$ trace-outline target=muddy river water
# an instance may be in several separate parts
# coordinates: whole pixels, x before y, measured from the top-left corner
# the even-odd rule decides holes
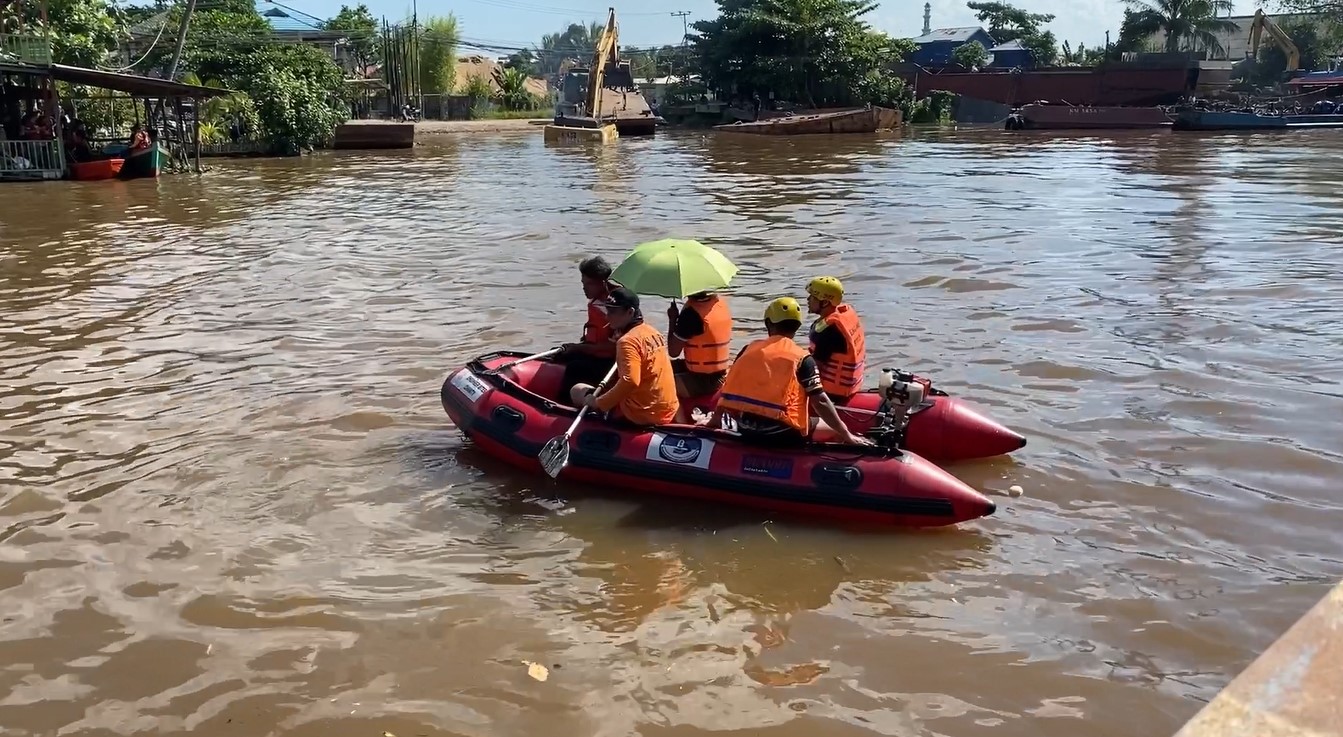
[[[303,735],[677,737],[714,732],[772,736],[1147,737],[1172,733],[1343,575],[1343,363],[1343,142],[1327,131],[1281,136],[1048,136],[991,131],[771,140],[683,133],[598,150],[546,147],[536,132],[436,136],[414,152],[325,154],[296,160],[215,162],[211,173],[150,181],[6,186],[0,199],[0,735]],[[476,452],[446,420],[437,391],[450,370],[489,349],[541,349],[576,338],[583,317],[576,262],[590,252],[618,260],[633,244],[665,236],[698,237],[741,265],[732,305],[743,321],[821,272],[841,276],[868,327],[869,364],[912,366],[1031,438],[1015,456],[950,468],[975,487],[1026,489],[989,518],[935,533],[861,534],[699,504],[559,485],[520,473]],[[549,668],[545,682],[530,678],[524,660]]]

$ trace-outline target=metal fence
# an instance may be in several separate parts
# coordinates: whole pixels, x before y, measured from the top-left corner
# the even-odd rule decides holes
[[[21,62],[40,65],[46,65],[52,62],[51,44],[44,38],[36,36],[9,34],[0,34],[0,61]]]
[[[60,179],[65,175],[65,158],[61,142],[56,140],[39,140],[35,141],[23,140],[0,140],[0,180]]]

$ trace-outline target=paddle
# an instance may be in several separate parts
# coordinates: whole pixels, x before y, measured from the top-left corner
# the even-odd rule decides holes
[[[578,414],[566,431],[561,435],[553,438],[545,444],[538,456],[544,471],[552,478],[556,478],[568,463],[570,454],[569,442],[573,434],[588,410],[588,406],[584,406],[579,409]],[[594,390],[594,394],[601,391],[616,373],[616,367],[614,363],[599,386]]]
[[[497,373],[523,363],[544,358],[560,353],[564,349],[561,347],[544,352],[528,356],[497,367],[485,370],[483,373]]]

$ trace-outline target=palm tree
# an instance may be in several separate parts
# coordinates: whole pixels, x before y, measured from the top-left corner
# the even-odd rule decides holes
[[[528,77],[522,69],[500,67],[495,70],[493,75],[496,83],[499,87],[499,92],[495,95],[503,107],[507,110],[515,110],[532,109],[536,107],[536,101],[527,88]]]
[[[1132,11],[1132,30],[1144,38],[1163,31],[1165,38],[1165,51],[1170,53],[1203,49],[1219,54],[1225,52],[1216,34],[1239,31],[1239,25],[1218,15],[1230,15],[1233,8],[1233,0],[1124,0]]]

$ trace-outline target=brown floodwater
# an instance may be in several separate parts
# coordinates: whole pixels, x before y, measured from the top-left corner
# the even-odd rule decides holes
[[[0,735],[502,735],[675,737],[713,732],[772,736],[1147,737],[1172,733],[1343,574],[1343,370],[1337,356],[1343,343],[1343,140],[1328,131],[1281,135],[1053,136],[982,131],[773,140],[694,134],[623,140],[607,149],[547,148],[535,132],[435,137],[414,152],[329,154],[288,161],[220,161],[202,178],[3,186],[0,199]],[[635,243],[666,236],[698,237],[741,265],[732,306],[744,320],[821,272],[841,276],[866,323],[872,364],[912,366],[1031,438],[1015,456],[950,468],[977,488],[1025,487],[993,517],[938,532],[862,534],[702,504],[575,487],[523,474],[474,450],[445,419],[437,393],[449,370],[493,348],[542,349],[577,337],[584,316],[575,263],[590,252],[617,260]],[[550,668],[545,682],[529,677],[525,660]]]

